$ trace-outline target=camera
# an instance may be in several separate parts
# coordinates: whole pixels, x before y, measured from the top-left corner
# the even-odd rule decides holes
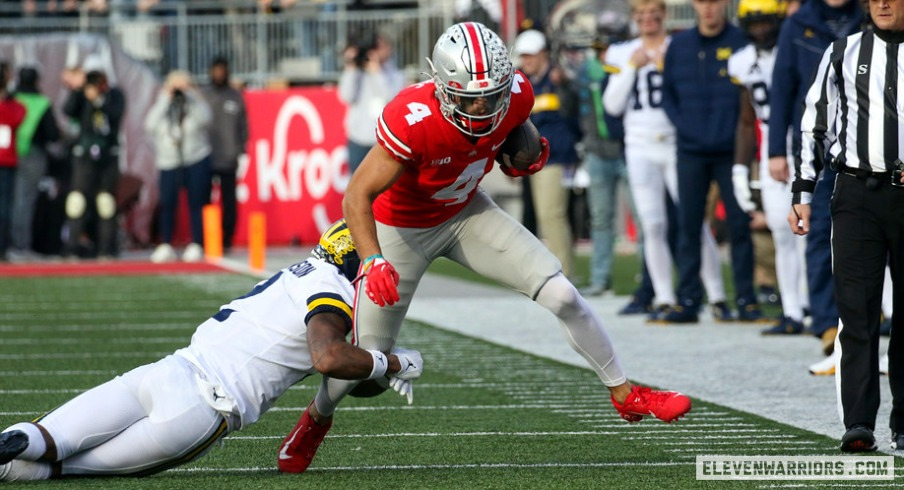
[[[352,41],[349,45],[356,49],[356,53],[353,59],[353,62],[358,69],[363,69],[369,60],[368,53],[377,48],[377,38],[375,34],[368,33],[358,37],[358,39]]]
[[[175,105],[185,105],[186,101],[186,94],[182,90],[178,89],[174,89],[172,93],[172,103]]]

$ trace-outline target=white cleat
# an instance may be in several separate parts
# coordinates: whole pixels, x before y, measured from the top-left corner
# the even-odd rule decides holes
[[[834,375],[836,371],[837,356],[833,353],[822,360],[809,366],[808,371],[809,369],[810,374],[818,376],[825,376]]]

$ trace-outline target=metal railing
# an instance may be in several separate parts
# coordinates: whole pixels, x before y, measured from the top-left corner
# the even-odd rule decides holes
[[[429,56],[436,38],[452,23],[457,21],[452,0],[416,1],[387,0],[379,3],[380,10],[356,10],[351,0],[331,1],[296,1],[281,9],[263,8],[255,1],[161,1],[152,8],[143,11],[138,9],[135,2],[109,0],[105,2],[84,2],[77,11],[51,14],[46,11],[50,3],[38,3],[35,12],[22,13],[21,7],[0,2],[0,35],[20,36],[53,33],[91,33],[105,36],[131,56],[145,63],[161,76],[173,69],[188,70],[201,82],[206,81],[208,65],[215,56],[226,56],[230,61],[233,75],[252,86],[263,86],[275,79],[297,84],[335,82],[342,67],[342,52],[350,37],[361,31],[381,32],[389,36],[395,47],[395,61],[411,80],[416,80],[425,67],[424,59]],[[693,25],[693,12],[689,4],[669,4],[669,27],[675,29]],[[526,13],[550,12],[556,0],[525,0]],[[500,29],[475,3],[467,18],[484,22],[491,28]],[[102,4],[103,9],[90,8]]]

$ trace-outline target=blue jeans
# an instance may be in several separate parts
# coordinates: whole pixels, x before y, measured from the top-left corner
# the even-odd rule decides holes
[[[192,242],[203,246],[203,232],[202,211],[205,204],[209,203],[210,195],[210,157],[208,156],[196,163],[170,170],[164,170],[160,172],[159,182],[160,188],[160,231],[162,243],[172,243],[175,226],[175,220],[179,199],[179,190],[183,187],[187,189],[190,225]]]
[[[613,159],[605,159],[596,154],[587,152],[584,160],[590,179],[590,186],[587,191],[587,200],[591,219],[590,226],[592,245],[592,252],[590,266],[590,286],[606,286],[610,281],[614,244],[616,236],[615,225],[619,185],[628,193],[630,193],[627,183],[627,168],[623,158]]]
[[[10,242],[12,208],[14,199],[14,192],[17,168],[13,167],[0,166],[0,259],[2,259],[6,252]]]

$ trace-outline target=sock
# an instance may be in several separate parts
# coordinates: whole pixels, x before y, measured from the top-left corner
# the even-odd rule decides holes
[[[24,452],[17,456],[17,459],[32,461],[37,461],[46,451],[46,444],[43,435],[37,425],[30,423],[18,423],[6,429],[2,432],[7,432],[17,430],[24,432],[28,437],[28,445]]]
[[[46,480],[51,478],[51,463],[26,461],[16,459],[5,465],[0,466],[0,481],[5,482],[36,480]]]

